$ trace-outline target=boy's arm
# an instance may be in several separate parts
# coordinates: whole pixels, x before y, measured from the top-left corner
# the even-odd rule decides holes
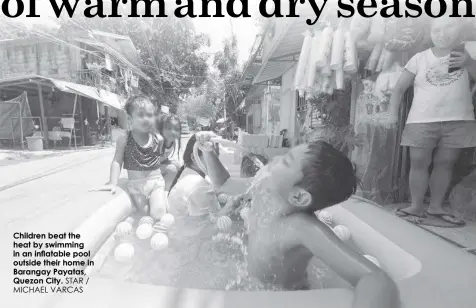
[[[117,185],[120,176],[123,163],[125,147],[126,145],[126,137],[125,135],[121,135],[116,142],[116,148],[114,157],[111,165],[110,174],[110,179],[108,184],[115,185]]]
[[[397,286],[388,275],[353,249],[349,247],[345,244],[335,235],[331,229],[310,215],[302,214],[296,214],[288,218],[287,225],[290,232],[287,233],[295,238],[291,239],[304,246],[325,263],[338,274],[356,287],[354,291],[355,294],[353,307],[372,308],[393,308],[399,307],[399,294]]]

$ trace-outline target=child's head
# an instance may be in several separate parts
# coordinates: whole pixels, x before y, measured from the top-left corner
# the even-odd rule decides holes
[[[151,101],[147,97],[143,96],[131,96],[127,101],[125,105],[125,110],[127,114],[128,120],[131,130],[139,132],[151,132],[153,131],[155,115],[155,107]]]
[[[193,153],[195,142],[196,144],[196,136],[195,134],[190,137],[190,138],[186,145],[186,147],[183,156],[183,164],[172,183],[170,189],[171,190],[178,180],[186,167],[194,169],[197,172],[203,177],[205,178],[205,173],[201,170],[200,169],[196,163],[195,158]],[[218,156],[219,154],[219,147],[217,144],[215,147],[215,152]],[[202,157],[203,153],[199,150],[198,149],[198,154],[201,158]]]
[[[171,114],[162,114],[157,116],[156,127],[158,131],[167,141],[176,140],[181,138],[181,122],[179,118],[175,115]]]
[[[266,182],[261,184],[271,193],[279,197],[273,200],[273,204],[267,204],[268,208],[277,206],[276,213],[291,212],[297,210],[301,211],[312,212],[337,204],[346,200],[356,191],[358,181],[355,172],[354,166],[348,158],[329,144],[322,141],[316,141],[309,144],[304,144],[294,147],[285,155],[274,159],[257,173],[258,182]]]

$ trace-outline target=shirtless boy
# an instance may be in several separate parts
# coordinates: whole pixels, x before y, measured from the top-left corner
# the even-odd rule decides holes
[[[389,276],[364,257],[340,241],[328,227],[315,218],[313,212],[345,201],[354,193],[357,185],[357,180],[352,164],[347,157],[327,143],[319,141],[294,147],[286,155],[276,158],[258,172],[254,179],[244,179],[232,178],[212,150],[211,138],[216,136],[209,132],[199,132],[197,137],[209,177],[217,191],[230,195],[244,193],[251,194],[251,205],[249,219],[248,254],[249,273],[265,282],[270,282],[281,285],[288,289],[304,289],[302,282],[306,277],[306,268],[312,256],[316,256],[355,287],[354,307],[376,308],[399,307],[399,295],[397,286]]]

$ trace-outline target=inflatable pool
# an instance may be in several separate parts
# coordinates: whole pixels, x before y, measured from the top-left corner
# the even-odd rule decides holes
[[[333,216],[334,223],[345,225],[351,230],[353,244],[360,250],[377,258],[381,266],[398,284],[401,295],[402,307],[419,307],[446,308],[450,307],[467,308],[474,307],[476,300],[474,285],[476,278],[476,257],[429,233],[395,216],[370,202],[357,198],[353,198],[328,210]],[[322,307],[344,308],[351,307],[353,294],[351,289],[341,288],[286,292],[272,291],[259,291],[253,292],[191,289],[139,284],[100,277],[96,271],[90,274],[88,285],[81,296],[66,295],[49,302],[46,307],[62,308],[89,307],[143,307],[224,308],[243,307],[252,308],[268,307],[283,308],[297,305],[301,308]],[[93,250],[98,247],[93,244],[93,239],[105,239],[119,221],[123,220],[132,210],[127,198],[123,196],[123,202],[108,205],[103,208],[78,230],[86,241],[91,241],[89,247]]]

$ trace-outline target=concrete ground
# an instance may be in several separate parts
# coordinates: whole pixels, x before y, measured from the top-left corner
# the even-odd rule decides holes
[[[59,233],[72,231],[104,204],[113,197],[107,193],[93,193],[88,191],[107,182],[109,175],[109,168],[114,149],[109,148],[90,151],[85,151],[31,161],[13,165],[1,167],[0,188],[0,225],[2,229],[0,235],[0,242],[4,248],[0,253],[0,272],[1,280],[0,289],[5,291],[7,296],[12,293],[12,256],[13,240],[12,236],[14,232],[33,232],[38,233],[55,232]]]
[[[466,225],[460,228],[448,228],[420,225],[418,226],[433,234],[436,236],[443,238],[447,241],[458,247],[476,255],[476,221],[472,220],[465,219]],[[389,211],[393,211],[398,208],[402,208],[408,206],[408,204],[392,204],[394,205],[385,206],[384,208]]]
[[[62,156],[70,154],[88,151],[93,151],[102,148],[99,146],[93,146],[89,147],[78,147],[77,149],[71,148],[57,148],[40,151],[34,151],[15,149],[6,149],[0,148],[0,167],[18,164],[26,162],[41,160],[42,159],[52,157]],[[104,147],[111,147],[111,144],[108,144]]]

